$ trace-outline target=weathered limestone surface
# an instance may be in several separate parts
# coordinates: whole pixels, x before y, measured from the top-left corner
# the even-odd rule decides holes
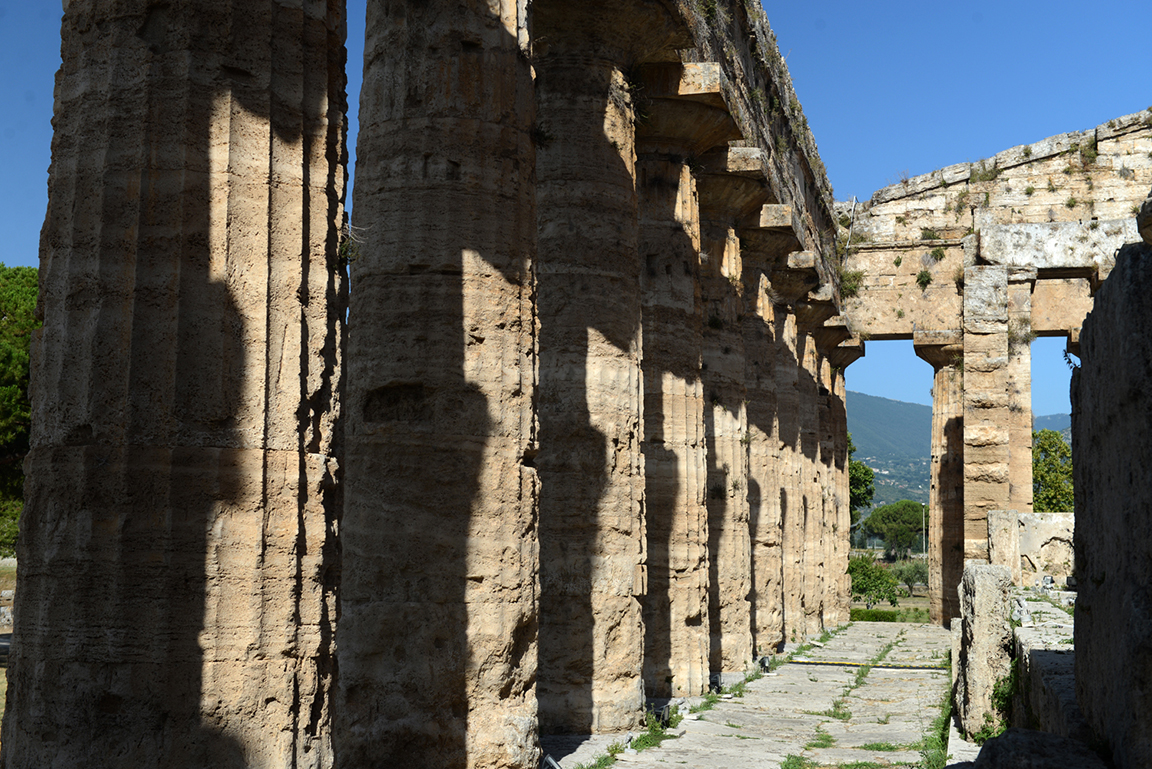
[[[989,561],[992,565],[1004,566],[1011,570],[1013,585],[1021,586],[1020,525],[1017,510],[993,510],[988,512],[988,527]]]
[[[1075,522],[1073,513],[1019,513],[1010,510],[990,512],[989,517],[990,562],[1012,567],[1014,583],[1021,586],[1036,585],[1044,575],[1053,577],[1057,584],[1063,585],[1072,577],[1074,560],[1073,539]]]
[[[339,514],[340,358],[346,287],[336,251],[343,214],[344,60],[342,9],[335,3],[150,2],[73,1],[65,4],[61,69],[57,77],[49,210],[41,239],[41,330],[33,341],[32,441],[18,555],[19,575],[3,737],[3,766],[327,767],[333,758],[329,727],[338,557],[334,537]]]
[[[1017,688],[1013,706],[1013,726],[1037,729],[1086,742],[1092,742],[1092,734],[1077,703],[1074,671],[1075,656],[1073,646],[1073,618],[1064,609],[1047,602],[1045,593],[1017,588],[1012,591],[1012,618],[1021,624],[1014,630],[1014,657],[1018,673]]]
[[[709,536],[711,664],[713,674],[741,679],[753,658],[750,596],[752,589],[748,480],[746,362],[742,318],[746,308],[741,293],[745,288],[740,240],[732,223],[757,210],[766,196],[762,186],[736,175],[711,174],[703,176],[701,202],[702,226],[702,301],[707,320],[704,330],[704,367],[702,378],[706,394],[705,419],[708,454],[708,532]]]
[[[534,415],[536,322],[533,304],[535,219],[532,80],[518,40],[526,20],[513,0],[467,11],[451,3],[369,4],[356,208],[363,231],[351,305],[347,504],[342,533],[344,560],[336,740],[341,766],[532,766],[538,761],[536,711],[538,563]]]
[[[533,4],[536,88],[540,125],[553,138],[539,150],[537,179],[540,262],[538,299],[540,323],[540,452],[541,626],[540,724],[545,733],[619,731],[638,725],[642,712],[644,638],[640,599],[646,593],[643,500],[641,336],[641,266],[634,141],[635,104],[623,68],[655,57],[685,35],[677,18],[656,2],[590,3],[578,9],[554,0]]]
[[[962,730],[970,737],[984,726],[986,715],[995,717],[992,701],[992,690],[998,680],[1008,675],[1011,669],[1012,631],[1009,621],[1009,589],[1011,585],[1011,572],[1007,567],[990,565],[976,561],[968,561],[959,588],[961,616],[960,648],[956,663],[958,672],[954,696],[958,720]]]
[[[975,762],[971,764],[972,769],[1064,769],[1069,766],[1087,769],[1105,769],[1106,764],[1084,743],[1054,734],[1026,729],[1013,728],[990,740],[983,746]]]
[[[1076,515],[1075,568],[1078,585],[1075,640],[1077,692],[1080,705],[1097,736],[1111,747],[1114,762],[1123,769],[1152,765],[1152,588],[1147,567],[1152,557],[1152,540],[1148,535],[1148,512],[1152,507],[1152,488],[1147,481],[1152,452],[1152,399],[1148,387],[1152,372],[1152,246],[1140,243],[1123,247],[1114,270],[1099,292],[1081,337],[1082,367],[1072,375],[1073,453]]]
[[[704,430],[704,395],[700,375],[703,338],[699,283],[700,228],[696,181],[685,159],[697,147],[690,134],[664,139],[643,139],[638,149],[637,189],[640,197],[640,250],[645,262],[642,274],[644,346],[643,358],[645,494],[648,581],[644,604],[645,641],[644,664],[645,691],[649,697],[698,695],[707,689],[709,677],[707,512],[705,504],[707,463]]]

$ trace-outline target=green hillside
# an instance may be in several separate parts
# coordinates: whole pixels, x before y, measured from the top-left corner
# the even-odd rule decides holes
[[[876,507],[905,499],[927,503],[930,489],[930,450],[932,410],[930,406],[910,403],[847,391],[847,423],[857,450],[854,458],[862,461],[874,470],[876,491],[874,501]]]
[[[862,459],[866,457],[894,461],[929,459],[930,453],[932,406],[909,403],[848,391],[847,396],[847,423],[857,449],[857,458]]]

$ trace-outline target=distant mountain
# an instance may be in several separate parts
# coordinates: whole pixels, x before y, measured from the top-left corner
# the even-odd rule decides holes
[[[1055,414],[1057,415],[1037,416],[1033,418],[1033,430],[1036,431],[1047,429],[1053,430],[1060,433],[1066,442],[1071,444],[1071,436],[1070,415],[1064,414]]]
[[[932,407],[847,391],[847,424],[857,450],[854,458],[864,462],[875,471],[875,507],[904,499],[927,503],[930,485],[930,451]]]
[[[856,446],[858,458],[869,457],[894,461],[928,459],[930,454],[932,410],[931,406],[904,402],[848,391],[846,404],[848,429]]]

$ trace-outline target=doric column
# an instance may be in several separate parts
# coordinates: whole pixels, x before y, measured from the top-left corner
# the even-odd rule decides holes
[[[535,246],[533,95],[530,65],[520,43],[526,21],[516,0],[466,5],[437,1],[369,3],[358,155],[356,210],[363,240],[353,271],[349,390],[350,413],[340,640],[340,690],[336,737],[341,766],[528,767],[539,762],[536,727],[538,553],[536,499],[534,250]]]
[[[18,590],[3,737],[3,764],[8,767],[247,766],[331,767],[329,727],[338,560],[334,529],[340,516],[338,396],[346,288],[337,250],[344,189],[344,61],[342,5],[307,2],[294,8],[275,3],[74,0],[65,4],[47,218],[41,244],[40,299],[44,323],[33,344],[32,441],[18,555]]]
[[[538,156],[540,372],[540,524],[541,560],[539,714],[543,732],[585,733],[626,730],[641,722],[644,698],[642,675],[644,644],[641,599],[645,592],[643,495],[641,337],[641,269],[634,150],[635,101],[625,68],[644,61],[655,52],[684,45],[680,24],[657,1],[565,3],[559,0],[541,0],[532,5],[539,136],[545,139]]]
[[[987,511],[1009,508],[1010,429],[1011,417],[1009,392],[1008,291],[1007,267],[993,265],[967,267],[965,274],[964,309],[964,502],[963,559],[987,559]]]
[[[930,620],[935,624],[948,625],[953,617],[959,617],[960,606],[956,588],[962,578],[964,554],[964,365],[963,334],[958,331],[918,332],[914,340],[916,354],[934,367],[930,476],[931,480],[929,510],[928,539]]]
[[[797,347],[801,370],[798,377],[800,437],[800,450],[797,457],[799,488],[803,512],[802,531],[803,547],[799,557],[801,594],[802,635],[820,634],[825,628],[824,616],[829,604],[829,585],[839,579],[831,573],[832,526],[835,508],[829,473],[824,462],[822,422],[827,421],[824,415],[828,405],[830,373],[818,347],[816,334],[826,320],[835,313],[830,286],[823,286],[793,306],[797,315]]]
[[[745,291],[759,291],[758,281],[746,285],[741,242],[734,224],[756,214],[769,195],[762,173],[729,172],[725,152],[705,166],[699,181],[702,220],[701,287],[705,319],[703,380],[706,400],[705,419],[708,459],[709,618],[711,641],[711,673],[722,681],[741,678],[753,659],[751,616],[751,551],[748,493],[748,424],[743,317],[746,309]]]
[[[849,621],[850,595],[850,579],[847,574],[850,540],[851,514],[848,470],[845,367],[858,358],[853,356],[856,348],[840,348],[841,343],[849,341],[851,334],[846,319],[839,315],[826,319],[812,334],[822,361],[821,368],[822,394],[820,458],[821,487],[825,505],[824,627],[834,627]]]
[[[639,195],[643,338],[645,510],[647,541],[647,591],[643,601],[645,631],[644,680],[648,697],[698,695],[707,690],[709,678],[707,511],[705,505],[707,467],[704,434],[704,399],[701,378],[702,348],[702,315],[699,280],[700,220],[696,183],[690,168],[692,159],[732,134],[734,127],[721,99],[719,66],[711,63],[643,67],[646,119],[637,131],[637,190]]]

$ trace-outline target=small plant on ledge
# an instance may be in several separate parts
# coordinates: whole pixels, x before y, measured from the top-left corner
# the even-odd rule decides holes
[[[916,277],[916,283],[923,291],[932,283],[933,279],[931,272],[925,269],[920,271],[919,272]]]

